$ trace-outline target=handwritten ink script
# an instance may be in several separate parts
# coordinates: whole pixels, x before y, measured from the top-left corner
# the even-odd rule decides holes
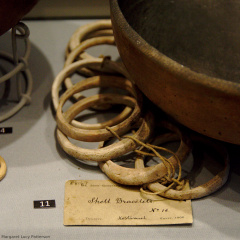
[[[109,180],[90,180],[86,181],[82,180],[71,180],[66,182],[65,189],[64,216],[64,225],[155,225],[192,223],[193,220],[192,215],[191,201],[177,201],[164,199],[156,195],[149,195],[140,193],[139,187],[128,187],[119,185]]]

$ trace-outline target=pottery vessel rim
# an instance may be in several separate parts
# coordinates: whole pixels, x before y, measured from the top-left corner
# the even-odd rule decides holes
[[[119,0],[110,0],[111,15],[114,14],[114,18],[118,20],[116,22],[121,30],[121,34],[125,35],[128,39],[133,45],[137,45],[137,49],[142,52],[149,57],[165,70],[172,73],[177,77],[185,81],[193,82],[198,85],[204,85],[209,88],[213,88],[218,91],[223,93],[227,92],[228,94],[233,95],[240,96],[240,84],[235,82],[225,80],[221,78],[211,77],[203,73],[199,73],[190,69],[189,67],[185,66],[174,60],[162,53],[154,47],[152,46],[137,33],[129,24],[124,16],[118,3]]]

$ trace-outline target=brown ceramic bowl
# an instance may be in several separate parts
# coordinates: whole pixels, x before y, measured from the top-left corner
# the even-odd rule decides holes
[[[213,1],[183,0],[168,1],[164,0],[110,0],[111,15],[116,43],[123,61],[132,79],[149,99],[177,121],[193,130],[210,137],[235,144],[240,144],[240,41],[240,19],[239,2],[222,0]]]
[[[0,0],[0,36],[8,30],[14,26],[18,23],[18,21],[22,19],[24,15],[28,13],[38,1],[39,0]]]

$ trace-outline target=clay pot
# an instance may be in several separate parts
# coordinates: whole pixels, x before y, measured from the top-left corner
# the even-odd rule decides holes
[[[239,2],[235,1],[230,2],[223,0],[214,1],[210,0],[200,2],[196,0],[189,1],[185,0],[172,1],[160,0],[110,0],[111,16],[116,43],[123,61],[132,79],[149,99],[178,122],[200,133],[216,139],[240,145],[240,73],[239,69],[240,59],[240,34],[238,30],[240,26]]]
[[[18,21],[22,19],[24,15],[28,13],[38,1],[39,0],[0,0],[0,35],[1,35],[14,26],[18,23]]]

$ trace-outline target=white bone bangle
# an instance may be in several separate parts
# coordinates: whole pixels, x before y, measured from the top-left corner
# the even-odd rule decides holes
[[[75,145],[70,142],[66,135],[65,135],[57,128],[57,139],[60,145],[66,153],[75,158],[81,160],[86,160],[99,162],[100,161],[105,161],[109,159],[113,159],[135,150],[138,145],[137,143],[130,139],[125,138],[118,142],[112,144],[103,148],[95,149],[86,149],[79,147]],[[141,125],[137,131],[133,136],[137,139],[144,142],[149,138],[152,133],[154,123],[154,119],[152,114],[149,112],[143,117]]]
[[[5,160],[4,161],[3,157],[0,156],[0,181],[5,177],[7,170],[7,168]]]
[[[86,37],[87,36],[93,32],[100,30],[112,29],[112,25],[111,20],[99,20],[99,21],[87,24],[80,27],[74,32],[68,44],[68,49],[69,47],[70,52],[83,41]]]
[[[178,190],[168,189],[164,186],[159,183],[151,183],[147,185],[147,188],[153,192],[155,194],[157,194],[163,197],[179,200],[183,200],[196,199],[204,197],[213,193],[223,186],[227,180],[229,172],[229,158],[225,148],[222,145],[218,146],[212,142],[206,140],[202,141],[206,144],[206,142],[212,146],[220,152],[224,159],[224,169],[220,172],[208,182],[192,189],[179,191]],[[138,163],[137,168],[143,168],[144,166],[143,162],[140,160]]]
[[[76,53],[77,51],[78,53],[74,58],[71,62],[84,59],[92,59],[97,58],[97,59],[102,58],[104,57],[95,57],[90,55],[85,52],[85,50],[91,47],[98,45],[106,44],[109,45],[113,45],[115,44],[113,36],[100,36],[102,37],[97,37],[85,40],[79,45],[71,52],[69,54],[66,59],[66,63],[72,56],[71,55]],[[79,73],[84,75],[91,76],[97,72],[115,73],[115,71],[110,69],[107,69],[102,66],[92,66],[94,67],[90,67],[82,69],[82,68],[78,70]]]
[[[65,92],[60,100],[59,106],[57,110],[56,117],[56,121],[59,129],[65,134],[69,137],[77,140],[91,142],[105,141],[112,137],[112,133],[105,129],[90,130],[86,129],[77,128],[71,125],[70,123],[74,117],[84,110],[90,107],[94,106],[94,104],[104,104],[108,103],[123,104],[128,106],[134,109],[128,118],[116,125],[111,127],[117,134],[121,135],[129,131],[132,127],[139,119],[141,113],[140,108],[137,102],[134,98],[122,95],[112,94],[99,94],[84,98],[80,100],[71,106],[66,112],[62,113],[62,107],[64,103],[67,99],[68,95],[67,96],[68,91]]]
[[[136,168],[134,169],[130,168],[126,168],[118,165],[110,160],[99,163],[99,166],[104,173],[112,180],[118,183],[126,185],[141,185],[147,183],[153,182],[159,180],[167,174],[167,170],[163,163],[160,163],[154,166],[143,168]],[[163,144],[168,142],[180,140],[180,145],[175,155],[181,160],[179,161],[184,161],[188,155],[191,150],[191,146],[190,141],[178,128],[174,126],[169,123],[164,123],[165,127],[168,128],[174,129],[175,134],[165,134],[157,138],[158,144]],[[177,159],[173,156],[168,159],[176,169],[178,166]],[[135,164],[141,163],[144,165],[144,156],[138,156],[135,161]]]
[[[106,43],[112,44],[114,42],[114,38],[98,37],[98,38],[86,40],[80,45],[75,48],[68,56],[65,62],[64,68],[65,67],[66,67],[73,63],[79,55],[81,53],[89,47],[101,44]],[[103,64],[97,64],[95,65],[89,64],[89,66],[85,66],[83,67],[81,66],[77,69],[74,71],[79,71],[84,68],[88,67],[96,69],[99,71],[101,70],[105,71],[109,73],[116,73],[121,74],[127,76],[127,72],[123,66],[119,63],[108,60],[108,62],[104,62],[104,59],[100,58],[96,58],[91,57],[85,59],[93,60],[96,59],[100,60]],[[70,78],[66,78],[64,81],[65,86],[68,88],[72,87],[72,83]],[[92,73],[86,74],[92,76],[97,74],[90,72]],[[78,95],[74,97],[77,98]]]
[[[85,52],[85,50],[91,47],[98,45],[104,44],[111,45],[115,45],[115,41],[113,36],[98,36],[88,39],[85,40],[78,45],[70,52],[68,54],[66,58],[67,59],[71,53],[75,51],[77,48],[81,48],[83,45],[83,50],[80,50],[78,55],[76,56],[74,60],[78,60],[88,58],[99,58],[94,56],[93,56]]]
[[[72,51],[85,40],[101,36],[113,36],[113,30],[111,29],[101,29],[103,30],[98,30],[91,32],[87,34],[81,39],[78,39],[76,42],[75,38],[77,38],[76,34],[77,34],[76,32],[73,34],[66,48],[65,52],[65,56],[67,57],[71,51]],[[90,57],[92,56],[86,53],[82,53],[86,56],[84,57]],[[74,44],[77,43],[77,45],[75,46],[72,45],[72,43],[74,40]],[[71,49],[70,47],[71,44]]]
[[[79,61],[72,63],[73,64],[67,66],[59,72],[54,81],[52,85],[52,91],[51,89],[52,96],[53,106],[56,112],[59,104],[59,91],[60,87],[64,80],[75,72],[78,68],[82,68],[86,66],[88,66],[102,64],[103,60],[99,59],[86,59],[84,60]]]
[[[71,37],[71,43],[73,42],[78,43],[76,46],[71,45],[72,49],[69,49],[70,41],[66,49],[65,55],[67,60],[70,53],[81,44],[86,40],[93,38],[100,37],[111,37],[109,38],[105,38],[106,44],[113,45],[115,45],[115,41],[113,37],[112,39],[113,34],[113,30],[111,29],[104,29],[102,30],[97,30],[93,32],[91,32],[87,34],[80,39],[79,40],[78,37],[76,33]],[[94,69],[95,69],[99,70],[99,68],[92,68],[93,69],[92,71],[91,68],[85,68],[84,69],[80,69],[78,72],[81,74],[88,76],[92,76],[96,75]],[[92,56],[85,51],[81,53],[80,53],[78,57],[74,57],[78,60],[80,59],[95,58]],[[106,70],[104,69],[106,68],[100,68],[101,71],[102,70]],[[110,71],[106,69],[107,70],[106,72],[108,72]],[[76,37],[78,40],[75,40]],[[86,43],[85,41],[84,46]]]
[[[125,78],[113,76],[96,76],[89,78],[77,83],[66,93],[64,94],[68,94],[67,98],[69,98],[76,92],[78,92],[92,88],[99,87],[110,87],[122,89],[127,91],[132,96],[139,99],[140,102],[141,98],[141,95],[136,93],[137,90],[135,88],[131,82]],[[71,121],[71,124],[76,127],[83,129],[101,129],[106,127],[107,126],[111,127],[112,126],[117,124],[123,121],[129,116],[132,111],[132,108],[128,107],[126,107],[120,114],[113,118],[107,121],[102,123],[92,124],[83,123],[75,120]]]
[[[66,58],[72,51],[74,52],[79,45],[85,45],[85,46],[89,44],[86,40],[93,38],[95,39],[91,40],[91,45],[88,46],[92,46],[97,45],[97,41],[98,41],[96,37],[102,36],[103,37],[109,36],[113,36],[113,33],[112,26],[110,18],[109,20],[102,20],[85,25],[80,27],[75,31],[70,40],[66,49]],[[99,71],[107,72],[120,73],[124,75],[125,77],[129,77],[127,72],[125,68],[122,63],[118,62],[115,62],[115,66],[117,66],[117,69],[116,67],[112,68],[111,65],[105,64],[101,68],[93,66],[88,67],[79,69],[79,72],[87,76],[92,76],[97,75],[95,71],[92,71],[95,69]],[[81,55],[82,60],[83,59],[91,58],[93,57],[85,52],[82,53],[78,51],[78,52],[75,56],[73,61],[72,59],[72,62],[76,60]],[[106,43],[109,44],[115,44],[114,38],[105,38]],[[69,79],[65,83],[67,88],[71,87],[71,83]]]
[[[110,30],[110,28],[108,29],[97,30],[92,32],[91,32],[84,37],[83,36],[82,41],[84,41],[91,38],[102,36],[113,36],[113,32],[112,27]],[[78,43],[81,44],[81,43],[82,42]]]
[[[104,37],[101,39],[105,39],[105,44],[115,45],[115,41],[113,35],[111,20],[101,20],[99,21],[87,24],[78,28],[71,37],[66,50],[66,58],[69,54],[69,53],[73,51],[78,47],[86,42],[87,42],[90,38],[92,43],[96,42],[96,43],[91,46],[98,45],[97,40],[98,37]],[[81,68],[81,69],[77,71],[84,75],[88,76],[92,76],[97,75],[95,71],[106,72],[113,72],[108,69],[96,67],[90,67],[88,68]],[[94,58],[94,57],[85,52],[80,52],[76,58],[81,59]],[[102,44],[104,43],[103,41]]]
[[[88,66],[98,66],[104,64],[105,62],[104,59],[83,59],[85,60],[78,61],[71,64],[62,69],[56,77],[53,83],[52,88],[52,98],[54,109],[56,110],[58,106],[59,102],[59,90],[60,86],[64,80],[72,74],[79,68],[85,67]],[[114,62],[110,62],[106,63],[109,66],[114,66]]]
[[[138,101],[140,101],[141,94],[136,95],[136,91],[137,91],[133,84],[128,80],[121,77],[111,76],[97,76],[82,81],[76,84],[73,89],[71,87],[70,93],[76,89],[76,93],[71,93],[75,95],[79,92],[93,87],[110,86],[128,91],[132,95],[138,97]],[[103,61],[95,60],[83,60],[80,62],[76,62],[63,69],[57,76],[54,81],[52,87],[52,99],[55,110],[58,108],[59,102],[59,88],[64,79],[73,73],[79,66],[83,67],[87,65],[101,64]],[[129,115],[132,109],[126,108],[122,113],[110,122],[106,122],[106,123],[101,125],[97,124],[98,125],[92,125],[91,129],[98,129],[109,124],[111,126],[125,120]],[[76,127],[83,128],[87,128],[90,126],[80,122],[73,120],[71,124]]]

